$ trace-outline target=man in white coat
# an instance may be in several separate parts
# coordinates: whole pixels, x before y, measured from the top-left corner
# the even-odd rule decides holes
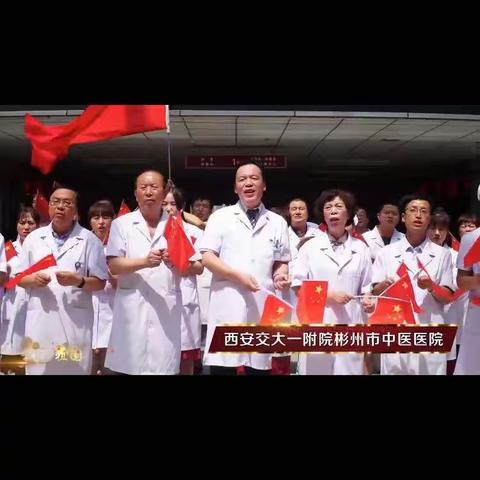
[[[445,301],[437,297],[432,290],[432,281],[451,294],[455,290],[452,274],[452,261],[450,253],[445,249],[432,242],[427,236],[427,232],[431,218],[431,204],[427,198],[421,194],[406,195],[401,202],[402,219],[406,227],[406,237],[385,247],[378,252],[373,266],[372,277],[372,295],[379,295],[399,277],[396,273],[402,262],[406,265],[417,303],[423,311],[419,314],[415,313],[416,322],[420,324],[444,324],[446,315]],[[447,354],[424,354],[420,353],[404,354],[382,354],[381,374],[426,375],[445,375]],[[432,280],[419,268],[419,260],[424,266]]]
[[[25,329],[25,344],[26,374],[57,374],[86,375],[90,373],[92,357],[91,350],[93,319],[92,292],[102,290],[108,277],[105,257],[102,244],[94,234],[80,226],[76,221],[78,204],[78,194],[71,189],[61,188],[54,191],[50,197],[49,212],[51,223],[32,232],[24,241],[17,265],[12,273],[17,274],[24,271],[48,255],[54,255],[56,262],[56,266],[25,276],[19,283],[20,287],[27,289],[28,302]]]
[[[181,273],[170,263],[166,239],[163,235],[168,215],[163,215],[162,204],[165,194],[165,178],[159,171],[146,171],[137,177],[135,187],[135,195],[138,205],[138,209],[113,221],[106,252],[111,275],[119,275],[113,309],[113,323],[109,347],[106,357],[105,366],[114,372],[136,375],[142,374],[167,375],[179,374],[181,351],[181,316],[182,300],[180,288]],[[200,254],[195,254],[190,260],[190,267],[182,274],[186,276],[198,273],[202,267]]]
[[[203,255],[203,263],[213,274],[211,289],[206,348],[204,364],[210,366],[211,374],[236,374],[236,368],[244,365],[246,374],[269,374],[271,369],[271,354],[235,354],[209,353],[208,349],[217,325],[228,324],[258,324],[262,312],[258,308],[254,295],[262,287],[272,292],[289,288],[288,269],[290,254],[287,223],[282,217],[266,209],[261,201],[266,188],[265,178],[261,167],[253,163],[246,163],[236,170],[234,189],[239,198],[238,204],[216,211],[211,215],[199,247]]]
[[[378,251],[387,245],[399,241],[404,237],[403,233],[399,232],[396,228],[400,220],[400,214],[398,206],[392,203],[383,203],[377,214],[378,224],[372,230],[364,232],[363,236],[369,247],[372,259],[374,261]]]

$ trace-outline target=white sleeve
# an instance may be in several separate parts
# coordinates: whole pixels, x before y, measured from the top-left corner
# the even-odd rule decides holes
[[[464,259],[466,255],[472,246],[477,237],[471,234],[467,234],[461,239],[460,248],[458,253],[456,265],[458,269],[471,272],[473,270],[473,266],[466,267],[464,264]]]
[[[127,243],[125,234],[121,225],[118,220],[114,220],[111,226],[106,252],[106,257],[126,257],[127,249]]]
[[[308,252],[309,250],[308,245],[304,245],[299,251],[298,255],[293,265],[291,274],[292,280],[292,287],[300,287],[304,280],[309,279],[309,257]]]
[[[441,286],[447,287],[454,291],[456,290],[455,285],[453,279],[453,267],[451,255],[449,251],[445,250],[445,254],[439,270],[439,280],[438,284]]]
[[[7,271],[7,265],[5,251],[4,237],[0,233],[0,272],[2,272],[6,273]]]
[[[367,246],[363,255],[363,266],[361,274],[360,294],[371,293],[372,275],[372,263],[370,255],[370,251]]]
[[[98,277],[101,280],[108,280],[108,271],[106,257],[104,253],[104,248],[102,243],[97,237],[92,237],[87,240],[87,248],[89,249],[87,257],[87,272],[88,276]]]
[[[378,253],[372,266],[371,275],[371,284],[376,284],[384,281],[388,276],[386,265],[385,253],[386,249],[382,248]]]
[[[223,241],[223,224],[222,219],[223,215],[217,215],[213,214],[209,219],[204,233],[202,237],[199,242],[198,249],[201,253],[210,251],[215,253],[220,254]]]
[[[30,246],[31,242],[30,239],[31,235],[27,236],[27,237],[22,245],[22,248],[17,258],[17,261],[13,267],[10,276],[11,278],[26,270],[31,266],[30,253]]]
[[[279,238],[275,238],[274,255],[274,261],[287,262],[291,261],[291,256],[289,240],[288,225],[285,220],[282,219],[280,233]]]

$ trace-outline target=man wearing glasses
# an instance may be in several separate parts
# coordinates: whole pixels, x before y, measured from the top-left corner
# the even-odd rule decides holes
[[[93,318],[92,291],[103,290],[108,274],[106,260],[101,242],[93,233],[80,226],[77,221],[78,195],[74,190],[62,188],[52,192],[49,203],[49,215],[51,223],[32,232],[25,240],[18,264],[13,274],[21,273],[48,255],[53,255],[57,264],[26,276],[18,284],[28,291],[29,297],[25,333],[25,357],[27,362],[26,373],[35,375],[54,374],[86,375],[90,373],[91,365],[91,349]]]
[[[403,262],[407,268],[409,276],[414,290],[416,302],[421,309],[421,313],[414,313],[416,322],[422,324],[444,324],[445,320],[444,300],[438,298],[432,290],[432,281],[450,293],[455,289],[452,274],[452,262],[450,252],[446,249],[433,243],[427,236],[427,232],[431,218],[431,203],[426,197],[420,194],[404,196],[400,203],[400,210],[402,214],[402,220],[406,228],[406,236],[399,241],[382,248],[378,253],[373,265],[372,278],[372,295],[379,295],[399,278],[397,271]],[[447,354],[382,354],[381,365],[381,374],[426,375],[445,375]],[[419,268],[419,260],[429,275]]]

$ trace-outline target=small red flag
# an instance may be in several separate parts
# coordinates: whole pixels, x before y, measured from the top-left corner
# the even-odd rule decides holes
[[[36,167],[45,175],[51,172],[58,161],[67,156],[70,146],[77,144],[87,143],[150,131],[168,129],[168,107],[164,105],[89,105],[80,116],[67,124],[56,126],[47,126],[27,113],[25,117],[25,135],[32,143],[32,165]]]
[[[385,290],[382,294],[401,299],[411,301],[412,305],[413,311],[417,313],[421,313],[422,311],[421,307],[417,303],[412,283],[406,266],[403,262],[397,270],[397,274],[401,278]]]
[[[122,198],[122,201],[118,212],[116,218],[118,218],[129,213],[131,213],[131,211],[130,209],[124,200]]]
[[[287,321],[292,310],[291,306],[278,297],[272,294],[269,294],[266,299],[263,310],[262,315],[259,322],[260,325],[265,326],[278,324]]]
[[[38,190],[37,191],[34,201],[34,207],[36,211],[37,211],[42,219],[48,219],[50,218],[49,213],[49,203],[48,201],[42,193]]]
[[[451,240],[451,247],[454,251],[458,252],[460,247],[460,243],[454,236],[450,231],[449,233]]]
[[[446,290],[436,283],[433,280],[429,273],[425,267],[419,259],[417,259],[418,266],[427,276],[432,283],[432,290],[436,297],[441,299],[449,303],[453,302],[455,300],[460,296],[465,292],[463,292],[456,297],[454,293],[447,292]]]
[[[179,271],[183,272],[189,267],[189,260],[195,253],[195,251],[184,231],[180,212],[176,217],[172,216],[169,216],[164,232],[164,236],[167,241],[170,260]]]
[[[323,323],[323,319],[328,290],[328,281],[321,281],[307,280],[302,283],[299,291],[296,311],[300,324],[312,324]]]
[[[8,241],[6,242],[5,243],[5,251],[6,259],[7,263],[9,261],[14,257],[18,255],[18,254],[14,246],[12,241]]]
[[[319,229],[323,232],[327,232],[328,228],[326,224],[324,223],[322,223],[319,225]]]
[[[408,301],[402,301],[395,299],[380,297],[377,298],[377,303],[375,311],[368,320],[368,324],[416,324],[411,303]]]
[[[48,268],[52,266],[56,266],[57,264],[54,256],[51,254],[43,258],[39,261],[24,271],[20,273],[13,278],[8,281],[5,285],[5,289],[9,289],[15,287],[24,277]]]
[[[470,249],[467,253],[464,258],[464,262],[463,262],[465,267],[469,267],[476,263],[480,261],[480,237],[478,237],[476,241],[475,241]]]

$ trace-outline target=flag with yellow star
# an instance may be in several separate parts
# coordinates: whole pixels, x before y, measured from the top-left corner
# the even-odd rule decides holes
[[[8,241],[6,242],[5,243],[5,252],[6,260],[7,262],[11,260],[14,257],[18,255],[12,241]]]
[[[378,297],[376,308],[374,312],[368,320],[368,324],[416,324],[411,303],[408,301],[403,301],[396,299],[386,298]]]
[[[327,298],[328,286],[328,281],[305,280],[301,285],[298,296],[297,310],[297,316],[300,324],[318,324],[323,323],[324,312]]]
[[[290,315],[292,310],[291,306],[278,297],[272,294],[269,294],[266,299],[264,304],[263,311],[259,324],[265,326],[278,324],[283,323],[289,323]]]
[[[396,273],[400,276],[400,279],[385,290],[382,294],[386,296],[392,297],[411,302],[412,307],[414,312],[419,313],[423,312],[421,308],[416,301],[414,290],[406,265],[403,262],[398,269]]]

